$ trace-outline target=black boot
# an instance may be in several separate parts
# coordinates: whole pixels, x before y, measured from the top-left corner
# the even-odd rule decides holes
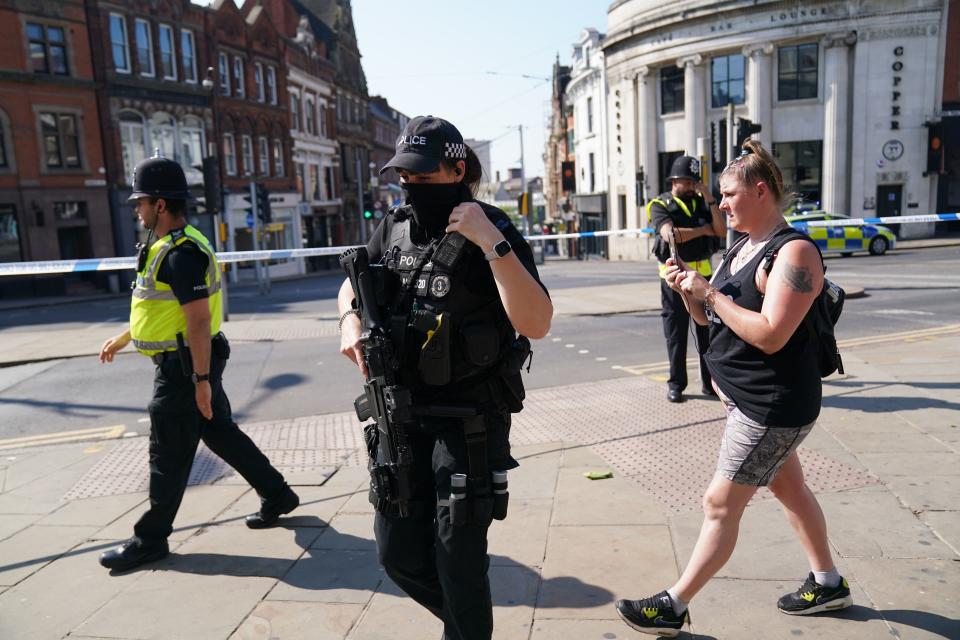
[[[99,561],[102,566],[109,569],[119,571],[125,571],[146,563],[158,560],[169,554],[169,547],[166,540],[156,542],[144,543],[138,538],[134,537],[125,541],[119,546],[101,554]]]
[[[277,523],[280,515],[289,513],[299,506],[299,496],[287,485],[279,497],[273,500],[262,500],[260,510],[256,513],[247,516],[245,520],[246,525],[252,529],[258,529],[270,527]]]

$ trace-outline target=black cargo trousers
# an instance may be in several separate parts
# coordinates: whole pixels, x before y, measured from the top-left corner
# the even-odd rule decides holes
[[[283,477],[270,463],[266,457],[232,419],[231,405],[222,385],[222,377],[229,354],[229,344],[220,333],[212,340],[210,370],[213,419],[208,421],[200,414],[196,404],[194,383],[184,371],[176,352],[168,352],[156,367],[153,397],[148,407],[151,426],[149,451],[150,461],[149,495],[150,507],[134,526],[134,535],[147,543],[166,539],[172,531],[172,526],[186,488],[195,454],[200,440],[215,454],[236,470],[263,498],[270,499],[280,496],[286,486]]]
[[[450,478],[453,473],[468,473],[468,457],[461,422],[447,420],[428,423],[417,430],[410,429],[408,440],[412,451],[414,488],[410,517],[399,518],[390,513],[377,512],[374,527],[380,562],[391,579],[406,593],[440,619],[444,626],[444,640],[490,640],[493,627],[492,604],[488,572],[487,536],[490,520],[455,526],[451,524],[449,506]],[[488,467],[490,471],[515,469],[519,464],[511,457],[509,441],[510,413],[488,416],[487,431]]]
[[[661,315],[668,356],[670,372],[668,383],[668,388],[683,392],[688,385],[687,364],[687,347],[691,321],[691,317],[684,304],[681,295],[668,286],[665,279],[660,278],[662,310]],[[709,327],[697,325],[694,321],[693,325],[697,343],[701,352],[706,350],[709,345]],[[704,390],[712,387],[711,378],[701,353],[699,359],[701,386]]]

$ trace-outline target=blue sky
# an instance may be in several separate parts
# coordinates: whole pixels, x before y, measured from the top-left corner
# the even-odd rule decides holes
[[[545,126],[549,112],[552,66],[558,52],[562,64],[570,64],[572,45],[583,28],[592,27],[605,33],[607,0],[551,0],[547,3],[530,0],[409,0],[401,3],[382,0],[353,0],[353,15],[369,93],[384,95],[396,109],[410,116],[430,114],[446,118],[455,124],[466,138],[496,139],[492,146],[492,168],[505,174],[508,167],[519,166],[520,143],[516,125],[524,125],[524,152],[527,177],[542,175]]]

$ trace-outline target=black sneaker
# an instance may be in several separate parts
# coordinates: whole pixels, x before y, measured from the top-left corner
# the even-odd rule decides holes
[[[676,637],[685,623],[690,621],[688,611],[678,615],[673,609],[672,602],[667,592],[663,591],[654,596],[640,600],[618,600],[615,606],[622,619],[632,628],[644,633],[666,637]]]
[[[778,607],[781,612],[790,615],[806,615],[823,612],[839,610],[851,606],[853,602],[846,579],[841,577],[840,583],[835,587],[827,587],[820,585],[815,581],[812,571],[798,591],[785,595],[778,600]]]

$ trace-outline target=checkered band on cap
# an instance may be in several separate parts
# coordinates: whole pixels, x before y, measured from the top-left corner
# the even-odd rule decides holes
[[[445,158],[462,159],[467,159],[467,151],[465,143],[457,143],[445,142],[444,155]]]

